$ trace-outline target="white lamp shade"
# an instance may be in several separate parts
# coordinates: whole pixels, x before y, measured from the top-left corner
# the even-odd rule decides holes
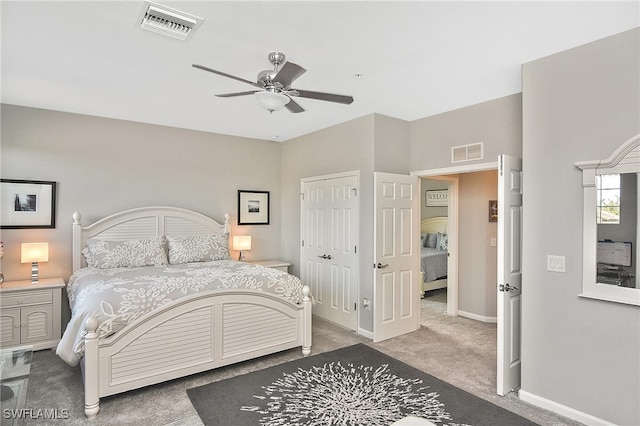
[[[44,262],[48,262],[49,258],[49,244],[45,242],[41,243],[22,243],[21,248],[21,263]]]
[[[233,239],[233,248],[234,250],[243,251],[251,250],[251,236],[234,236]]]
[[[290,101],[289,97],[280,93],[272,92],[256,92],[255,96],[263,107],[264,108],[271,112],[280,110]]]

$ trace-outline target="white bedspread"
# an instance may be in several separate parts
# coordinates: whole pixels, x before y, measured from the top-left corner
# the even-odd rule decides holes
[[[212,262],[177,264],[177,265],[106,269],[84,268],[77,271],[70,279],[67,287],[72,317],[57,348],[56,352],[64,361],[73,366],[77,364],[84,354],[84,343],[83,336],[86,319],[92,316],[97,318],[100,324],[98,330],[99,337],[109,336],[135,320],[157,308],[183,297],[205,291],[232,291],[236,289],[262,291],[267,291],[296,303],[302,303],[302,284],[297,277],[275,269],[231,260],[221,260]]]

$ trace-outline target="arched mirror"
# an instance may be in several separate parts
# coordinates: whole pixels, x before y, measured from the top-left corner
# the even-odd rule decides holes
[[[577,162],[576,166],[583,171],[583,214],[583,292],[580,296],[640,306],[640,281],[637,251],[640,241],[638,230],[639,215],[638,200],[638,182],[640,174],[640,133],[627,141],[607,159]]]

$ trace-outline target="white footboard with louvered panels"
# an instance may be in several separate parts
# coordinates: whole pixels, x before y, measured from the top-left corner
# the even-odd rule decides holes
[[[309,355],[311,348],[311,300],[308,286],[303,286],[297,302],[269,292],[238,288],[205,290],[172,301],[141,316],[107,337],[101,334],[101,321],[93,315],[84,321],[85,333],[80,346],[84,349],[83,365],[85,398],[85,413],[90,419],[98,414],[100,398],[292,348],[301,347],[303,356]],[[165,207],[151,207],[132,210],[108,217],[88,227],[80,226],[80,214],[74,214],[74,270],[82,266],[82,250],[88,238],[105,238],[111,240],[127,238],[143,238],[178,233],[228,232],[228,217],[223,225],[201,215],[187,210]]]

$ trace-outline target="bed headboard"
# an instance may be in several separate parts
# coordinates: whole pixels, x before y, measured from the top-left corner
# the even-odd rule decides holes
[[[88,238],[94,238],[106,240],[120,240],[149,238],[165,235],[185,235],[221,233],[230,233],[229,214],[225,214],[225,222],[221,224],[210,218],[194,211],[175,207],[153,206],[128,210],[113,214],[87,226],[81,226],[81,215],[78,211],[73,214],[73,272],[86,265],[82,252]]]
[[[448,217],[434,217],[430,218],[421,220],[421,233],[437,233],[435,232],[447,233]]]

